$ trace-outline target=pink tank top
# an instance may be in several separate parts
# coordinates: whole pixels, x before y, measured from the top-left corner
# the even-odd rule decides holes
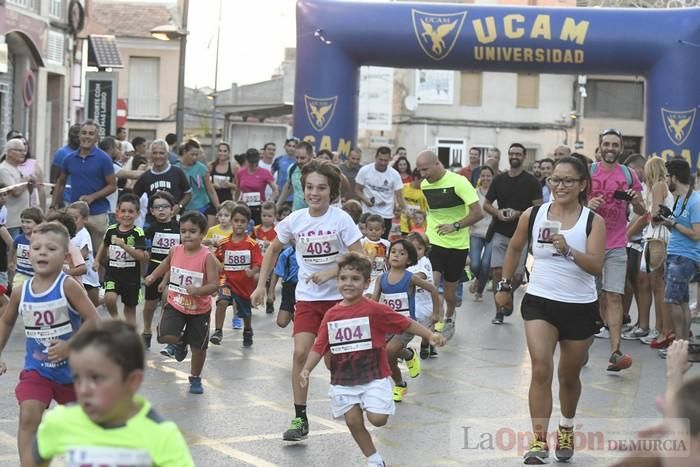
[[[187,254],[183,245],[178,245],[174,248],[171,262],[167,301],[172,307],[185,314],[204,314],[210,312],[212,304],[211,295],[201,296],[192,296],[185,291],[188,286],[200,287],[207,282],[206,265],[206,258],[210,255],[209,248],[202,246],[199,251],[193,254]]]

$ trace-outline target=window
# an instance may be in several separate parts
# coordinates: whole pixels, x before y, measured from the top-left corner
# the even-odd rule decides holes
[[[539,74],[523,73],[519,73],[517,76],[517,86],[516,107],[521,108],[538,108],[539,104]]]
[[[460,98],[460,104],[463,106],[473,106],[478,107],[482,105],[482,80],[483,74],[480,72],[462,72],[461,75]]]
[[[47,57],[49,61],[59,64],[63,64],[64,58],[64,36],[62,33],[54,31],[48,31],[48,40]]]
[[[7,0],[7,4],[13,5],[27,9],[38,13],[39,8],[39,4],[38,0]]]
[[[50,0],[49,3],[49,15],[53,17],[58,19],[62,18],[62,0]]]
[[[436,145],[438,158],[445,168],[449,168],[453,165],[459,164],[461,166],[464,164],[466,148],[465,142],[463,139],[437,138]]]
[[[643,120],[644,94],[644,82],[639,82],[608,80],[593,80],[589,79],[586,85],[586,89],[588,96],[585,101],[584,110],[584,116],[590,118],[615,118]]]
[[[129,75],[128,96],[129,116],[135,118],[159,118],[159,58],[135,57],[129,57]]]

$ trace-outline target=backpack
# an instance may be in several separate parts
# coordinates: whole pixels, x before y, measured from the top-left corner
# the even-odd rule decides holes
[[[528,241],[531,245],[532,239],[532,232],[537,214],[541,205],[537,205],[532,207],[528,224]],[[592,229],[592,225],[595,213],[590,208],[589,211],[586,226],[586,236],[588,237],[590,234]]]
[[[619,164],[623,171],[628,185],[629,189],[633,189],[634,181],[630,168],[623,164]],[[590,172],[591,178],[595,174],[599,166],[598,162],[593,162],[590,168]]]

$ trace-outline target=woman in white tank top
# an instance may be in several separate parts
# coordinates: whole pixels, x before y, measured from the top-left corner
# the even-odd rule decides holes
[[[524,455],[526,465],[538,465],[548,463],[549,453],[546,437],[552,405],[552,381],[554,369],[554,353],[558,342],[560,347],[560,358],[558,372],[561,414],[555,451],[556,458],[564,462],[574,455],[574,418],[581,390],[579,375],[595,333],[598,310],[595,276],[601,273],[604,259],[605,231],[604,221],[585,206],[591,184],[590,174],[582,162],[571,156],[558,160],[548,182],[555,200],[536,208],[530,208],[520,217],[516,231],[509,244],[504,263],[502,281],[498,284],[496,302],[498,306],[512,306],[512,290],[509,280],[515,272],[522,249],[527,248],[528,238],[532,239],[534,262],[526,294],[521,304],[521,312],[524,320],[526,338],[532,365],[532,374],[529,392],[529,404],[534,434],[529,451]]]

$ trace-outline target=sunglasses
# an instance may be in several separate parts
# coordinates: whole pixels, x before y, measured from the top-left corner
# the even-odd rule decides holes
[[[603,137],[610,134],[615,135],[621,139],[622,139],[622,133],[617,129],[613,128],[609,128],[602,131],[599,136],[602,138]]]

